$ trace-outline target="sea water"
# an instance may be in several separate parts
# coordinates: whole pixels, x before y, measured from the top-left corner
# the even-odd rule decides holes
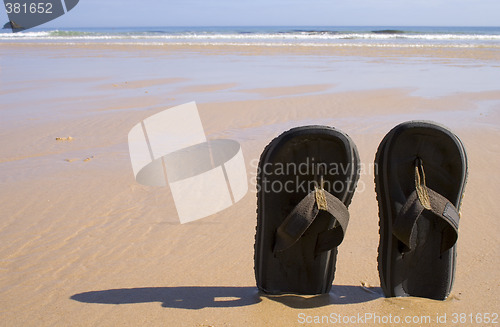
[[[338,26],[256,26],[234,27],[128,27],[106,28],[61,28],[57,29],[35,28],[21,32],[14,33],[9,29],[0,30],[0,43],[4,42],[85,43],[151,44],[156,45],[168,44],[185,45],[193,44],[214,45],[249,45],[272,46],[359,46],[386,47],[390,46],[409,47],[485,47],[500,48],[500,27],[417,27],[383,26],[344,27]]]

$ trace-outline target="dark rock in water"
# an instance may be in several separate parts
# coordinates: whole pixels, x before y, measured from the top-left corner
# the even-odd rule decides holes
[[[24,28],[20,26],[13,21],[10,21],[6,23],[3,27],[3,29],[22,29]]]
[[[372,33],[381,34],[404,34],[404,31],[399,30],[395,30],[387,29],[385,30],[376,30],[372,31]]]

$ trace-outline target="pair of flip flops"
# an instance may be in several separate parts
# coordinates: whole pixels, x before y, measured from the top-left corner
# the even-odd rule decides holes
[[[334,128],[323,126],[305,126],[292,129],[275,138],[265,149],[261,156],[257,173],[258,202],[255,247],[255,274],[258,288],[266,294],[320,294],[329,292],[334,278],[337,250],[344,237],[349,221],[348,207],[354,194],[360,171],[359,156],[355,145],[348,135]],[[450,293],[454,278],[460,207],[467,176],[467,160],[463,144],[458,137],[446,128],[431,122],[411,121],[396,126],[382,140],[375,158],[375,181],[379,212],[380,240],[378,252],[378,267],[381,285],[385,296],[415,296],[444,300]]]

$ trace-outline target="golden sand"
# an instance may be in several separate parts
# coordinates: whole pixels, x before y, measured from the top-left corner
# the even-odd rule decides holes
[[[247,166],[250,190],[239,203],[219,213],[195,222],[179,225],[170,189],[143,186],[135,182],[128,153],[127,132],[139,121],[176,104],[177,94],[159,95],[116,95],[113,89],[153,87],[165,83],[194,93],[207,91],[199,84],[169,76],[162,80],[145,76],[137,80],[109,82],[109,87],[102,87],[104,77],[97,74],[91,88],[105,92],[83,98],[72,95],[59,97],[63,104],[72,105],[70,114],[54,120],[26,120],[22,116],[13,123],[1,122],[0,191],[0,325],[5,326],[301,326],[306,322],[347,316],[380,317],[381,321],[367,321],[366,325],[388,326],[381,320],[388,316],[421,320],[408,325],[432,326],[445,319],[439,326],[462,325],[455,319],[473,319],[498,312],[500,281],[499,210],[500,178],[497,172],[500,162],[500,91],[458,92],[436,97],[416,96],[406,89],[382,89],[336,92],[323,85],[271,86],[258,89],[259,99],[209,101],[197,104],[208,138],[231,138],[240,142]],[[430,119],[449,126],[464,142],[467,150],[470,174],[462,209],[455,284],[449,299],[443,302],[416,298],[383,298],[377,271],[378,219],[372,169],[363,171],[350,211],[351,219],[344,241],[339,248],[336,277],[330,294],[313,297],[288,296],[266,297],[256,291],[253,269],[253,249],[256,221],[255,164],[266,144],[280,133],[294,126],[317,124],[335,126],[350,135],[356,144],[364,167],[371,167],[377,147],[383,136],[396,124],[410,119]],[[477,58],[497,61],[500,54],[485,50],[457,51],[447,49],[432,52],[419,49],[389,49],[372,54],[350,48],[330,50],[338,54],[372,56],[374,60],[414,53],[441,58]],[[77,63],[81,48],[101,51],[112,58],[115,50],[132,52],[142,58],[150,58],[173,50],[158,47],[151,51],[127,46],[80,45],[69,51]],[[209,91],[233,92],[235,86],[246,87],[235,81],[231,83],[215,83]],[[2,45],[1,51],[33,49],[40,52],[41,45]],[[54,142],[54,138],[71,134],[73,142]],[[250,52],[274,55],[276,49],[255,49]],[[326,49],[299,49],[300,56]],[[43,50],[57,52],[60,46],[55,45]],[[246,91],[256,93],[255,88],[249,86]],[[346,325],[364,325],[359,322]]]

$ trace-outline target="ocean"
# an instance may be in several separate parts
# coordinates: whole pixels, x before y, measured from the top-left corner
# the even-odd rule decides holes
[[[56,29],[36,28],[14,34],[10,29],[0,30],[0,43],[22,42],[61,43],[98,43],[160,45],[164,44],[185,45],[195,44],[208,45],[249,45],[272,46],[339,46],[404,47],[477,47],[500,48],[500,27],[421,27],[379,26],[338,27],[334,26],[277,26],[267,27],[261,26],[227,27],[130,27],[108,28],[62,28]]]

